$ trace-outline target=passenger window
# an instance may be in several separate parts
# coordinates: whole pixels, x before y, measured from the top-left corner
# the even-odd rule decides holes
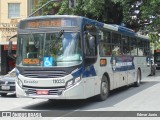
[[[130,40],[130,51],[131,55],[136,56],[137,56],[137,40],[136,39],[131,37]]]
[[[101,57],[108,56],[112,55],[111,54],[111,45],[110,32],[106,30],[100,30],[98,35],[99,37],[99,53]]]
[[[121,56],[122,54],[122,47],[121,46],[113,45],[112,48],[112,55]]]
[[[121,40],[121,35],[117,33],[112,33],[112,55],[116,55],[119,56],[123,55],[123,52]]]
[[[125,36],[122,36],[121,40],[122,38],[123,48],[123,55],[130,55],[130,49],[129,45],[130,41],[129,42],[129,37]]]
[[[100,43],[99,46],[99,52],[101,57],[108,56],[112,55],[111,54],[111,49],[110,45],[102,43]]]
[[[144,41],[142,39],[138,39],[137,41],[138,49],[138,56],[144,56]]]

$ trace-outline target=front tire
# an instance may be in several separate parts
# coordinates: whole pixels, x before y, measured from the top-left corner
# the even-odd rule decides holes
[[[109,83],[106,76],[103,76],[101,82],[100,93],[97,97],[98,102],[99,101],[103,101],[106,100],[109,95]]]

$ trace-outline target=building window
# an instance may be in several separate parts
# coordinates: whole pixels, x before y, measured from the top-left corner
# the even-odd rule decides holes
[[[8,6],[8,18],[15,18],[20,17],[20,3],[9,3]]]

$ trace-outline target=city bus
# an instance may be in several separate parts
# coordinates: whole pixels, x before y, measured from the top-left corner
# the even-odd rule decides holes
[[[16,70],[17,75],[16,84],[16,95],[19,97],[35,98],[54,99],[86,99],[94,96],[96,99],[101,101],[106,100],[111,90],[124,86],[134,85],[139,86],[143,78],[149,75],[151,71],[149,47],[149,40],[147,36],[140,35],[129,29],[118,25],[102,23],[82,16],[66,15],[51,15],[47,16],[29,17],[19,22],[17,33]]]
[[[154,50],[154,62],[156,66],[157,70],[158,69],[160,68],[160,50],[158,49],[156,50]]]

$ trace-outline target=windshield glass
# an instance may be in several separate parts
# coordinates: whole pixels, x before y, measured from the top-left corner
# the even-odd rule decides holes
[[[18,41],[17,60],[17,65],[20,66],[42,66],[46,67],[59,66],[73,66],[81,63],[82,59],[81,43],[79,33],[75,32],[64,32],[62,29],[62,31],[55,33],[44,33],[28,34],[18,35]]]

